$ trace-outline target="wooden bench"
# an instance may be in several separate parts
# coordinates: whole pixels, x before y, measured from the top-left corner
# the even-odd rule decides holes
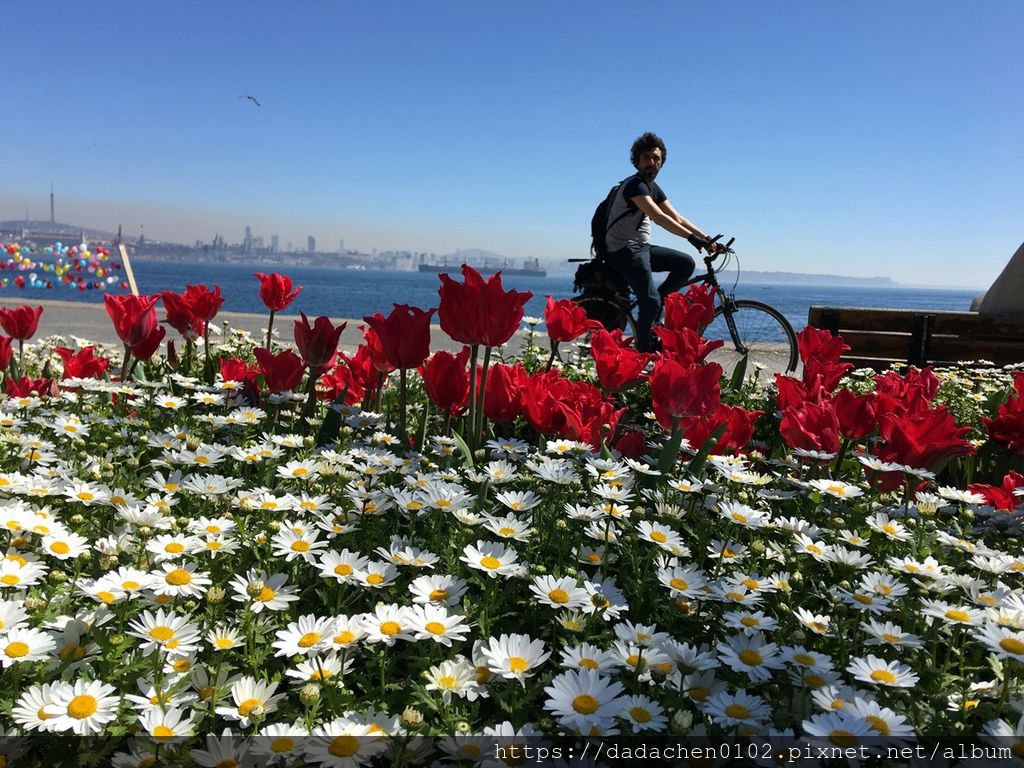
[[[870,367],[880,371],[895,363],[923,367],[927,365],[943,366],[966,362],[988,361],[997,365],[1024,362],[1024,316],[992,316],[966,311],[887,309],[811,306],[808,315],[808,325],[840,335],[851,348],[842,358],[860,367]]]

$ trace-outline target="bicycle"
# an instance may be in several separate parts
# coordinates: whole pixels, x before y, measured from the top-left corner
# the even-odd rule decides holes
[[[784,362],[786,374],[795,371],[799,360],[796,334],[791,324],[778,309],[757,300],[736,299],[734,294],[722,289],[717,276],[735,256],[732,238],[716,252],[703,256],[706,272],[690,278],[684,286],[702,283],[712,288],[718,302],[712,322],[701,333],[707,340],[720,340],[725,343],[706,358],[720,364],[729,371],[746,356],[748,367],[760,365],[775,371]],[[582,293],[573,300],[586,310],[588,317],[598,320],[608,330],[629,330],[635,338],[637,331],[635,312],[638,303],[625,282],[610,266],[593,258],[569,258],[570,262],[588,262],[591,269],[578,268],[573,289]],[[709,242],[714,245],[722,236],[718,235]],[[714,263],[723,256],[719,265]]]

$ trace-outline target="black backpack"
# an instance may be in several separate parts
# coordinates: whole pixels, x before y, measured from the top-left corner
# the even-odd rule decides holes
[[[612,222],[608,222],[608,214],[616,193],[627,179],[622,181],[611,189],[605,199],[596,207],[591,224],[591,234],[592,238],[591,253],[597,261],[604,261],[608,255],[606,239],[607,232],[615,223],[631,212],[631,206],[627,204],[627,209]]]

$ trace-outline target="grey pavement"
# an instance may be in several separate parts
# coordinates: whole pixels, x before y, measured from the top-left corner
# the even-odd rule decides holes
[[[115,333],[113,325],[102,304],[97,304],[64,300],[41,300],[29,295],[0,296],[0,306],[12,307],[26,304],[44,307],[35,339],[54,335],[75,336],[97,342],[112,344],[120,348],[121,344]],[[214,323],[228,323],[230,328],[248,330],[258,341],[264,338],[269,314],[242,313],[221,311]],[[350,356],[363,341],[361,330],[363,320],[332,318],[334,324],[347,323],[338,345],[342,352]],[[299,315],[276,315],[274,323],[275,338],[281,343],[292,345],[294,321],[299,319]],[[453,341],[436,325],[431,325],[431,350],[445,350],[456,352],[463,346]],[[528,336],[525,331],[519,331],[506,347],[509,354],[519,354]],[[784,370],[785,362],[780,353],[776,363],[768,368],[767,375]],[[536,333],[535,343],[546,351],[549,343],[545,334]],[[734,362],[727,355],[719,360],[729,373]],[[168,329],[169,337],[174,338],[177,332]],[[714,352],[708,360],[717,359]]]
[[[104,305],[64,300],[37,299],[30,295],[0,296],[0,306],[7,307],[26,305],[44,307],[35,339],[56,335],[71,335],[102,343],[121,345]],[[269,313],[261,314],[220,311],[215,319],[214,325],[227,322],[231,328],[248,330],[257,340],[264,340]],[[363,340],[361,329],[364,324],[361,319],[331,318],[334,324],[347,323],[339,343],[342,352],[352,355]],[[274,337],[281,343],[292,345],[294,322],[300,319],[298,315],[282,314],[274,316]],[[431,325],[431,350],[447,350],[455,352],[461,349],[462,345],[453,341],[436,325]],[[508,345],[509,352],[516,353],[526,338],[525,332],[519,332]],[[548,341],[544,334],[536,334],[536,343],[547,349]],[[176,332],[168,327],[168,338],[175,338]],[[163,316],[162,309],[158,307],[158,315]]]

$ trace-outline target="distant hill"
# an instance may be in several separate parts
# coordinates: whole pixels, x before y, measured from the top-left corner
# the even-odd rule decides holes
[[[876,287],[895,287],[900,284],[891,278],[882,276],[864,277],[770,271],[743,270],[740,275],[741,279],[745,282],[768,284],[838,285]],[[727,270],[719,273],[719,281],[723,283],[735,279],[737,273]]]

